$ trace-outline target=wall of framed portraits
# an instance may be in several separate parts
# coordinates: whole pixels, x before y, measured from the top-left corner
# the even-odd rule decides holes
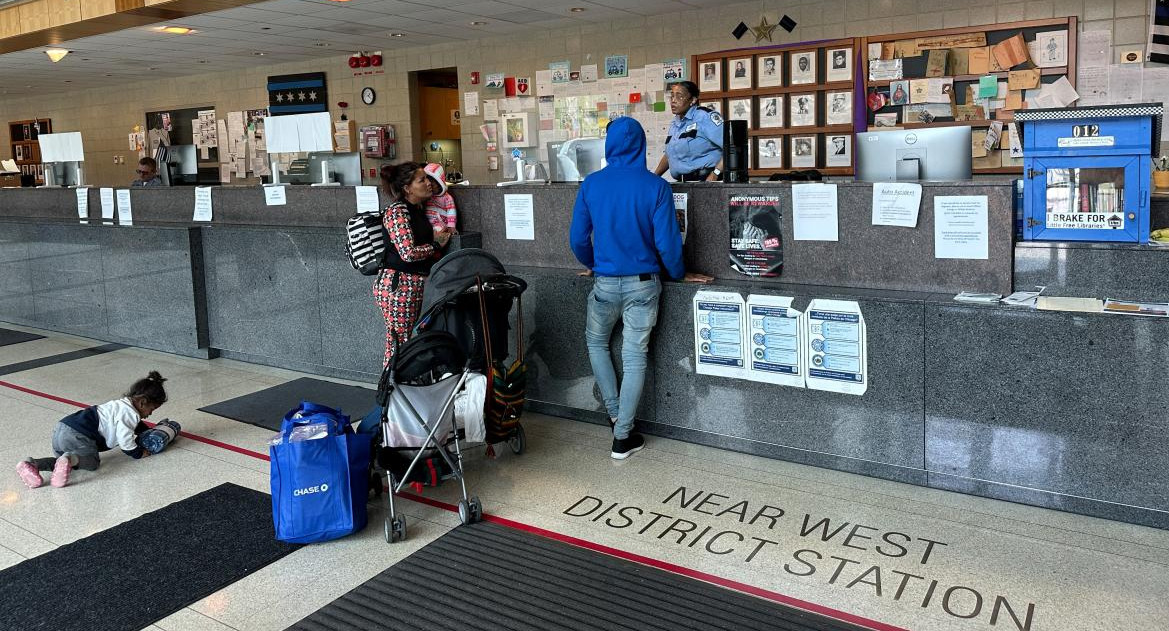
[[[749,162],[751,176],[764,176],[798,170],[815,169],[826,175],[850,175],[854,174],[853,147],[857,107],[864,106],[858,99],[856,75],[860,47],[858,39],[848,38],[830,41],[708,53],[694,57],[692,73],[700,90],[699,104],[717,110],[728,120],[746,120],[752,141]]]

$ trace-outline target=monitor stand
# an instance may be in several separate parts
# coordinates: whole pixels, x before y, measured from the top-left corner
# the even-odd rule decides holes
[[[917,158],[903,158],[896,161],[896,181],[920,181],[920,160]]]

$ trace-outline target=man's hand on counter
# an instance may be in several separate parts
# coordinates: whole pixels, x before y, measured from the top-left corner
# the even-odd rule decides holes
[[[682,282],[694,283],[707,284],[713,281],[713,277],[701,274],[690,272],[685,272]]]
[[[584,269],[586,270],[579,271],[577,274],[578,276],[587,277],[592,277],[594,272],[590,269]]]

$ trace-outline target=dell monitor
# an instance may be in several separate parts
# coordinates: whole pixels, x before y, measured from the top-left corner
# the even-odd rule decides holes
[[[76,187],[84,185],[82,162],[76,161],[64,161],[60,162],[44,163],[45,187]]]
[[[574,182],[583,180],[586,176],[602,168],[605,164],[605,140],[601,138],[576,138],[564,141],[551,142],[547,143],[550,171],[550,180],[558,182]]]
[[[857,180],[872,182],[905,181],[951,181],[968,180],[972,178],[971,129],[968,125],[907,130],[895,130],[860,132],[856,134]]]

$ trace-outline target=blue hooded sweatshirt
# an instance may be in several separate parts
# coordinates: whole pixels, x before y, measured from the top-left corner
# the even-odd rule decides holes
[[[623,276],[663,272],[671,278],[680,280],[684,275],[681,236],[674,209],[671,189],[666,181],[647,170],[645,132],[635,119],[621,116],[608,125],[606,141],[606,167],[586,177],[580,187],[575,204],[570,232],[571,247],[577,259],[599,276]]]

